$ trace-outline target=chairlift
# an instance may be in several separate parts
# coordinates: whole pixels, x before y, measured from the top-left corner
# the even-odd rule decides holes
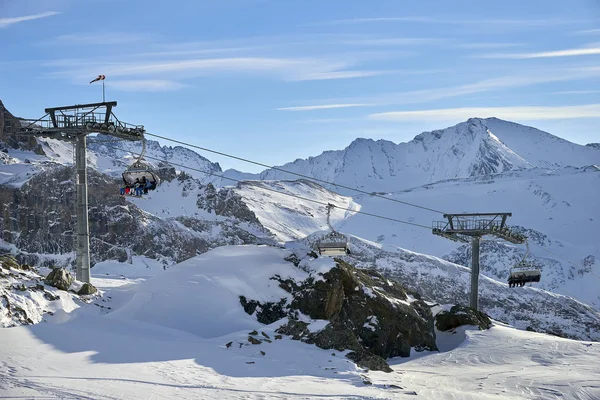
[[[348,247],[348,240],[346,236],[336,231],[330,223],[330,212],[336,206],[330,203],[327,206],[327,224],[332,231],[319,240],[317,247],[320,255],[327,256],[337,256],[350,254],[350,251]]]
[[[160,179],[150,164],[143,160],[146,148],[146,143],[145,138],[142,137],[142,150],[136,161],[125,170],[122,174],[123,179],[126,184],[133,186],[136,182],[136,180],[143,181],[144,179],[152,184],[147,189],[154,190],[160,183]]]
[[[510,269],[508,281],[509,287],[523,286],[527,283],[539,282],[541,278],[541,269],[531,262],[526,260],[526,259],[530,253],[529,245],[526,239],[525,242],[527,251],[522,259]]]

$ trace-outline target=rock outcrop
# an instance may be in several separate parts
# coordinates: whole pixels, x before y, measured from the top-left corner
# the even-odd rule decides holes
[[[118,194],[120,182],[92,169],[88,169],[91,264],[110,259],[126,262],[134,255],[141,255],[160,260],[166,265],[182,261],[220,245],[260,243],[271,243],[266,239],[257,237],[256,233],[262,230],[265,238],[270,235],[258,222],[254,215],[231,189],[220,189],[216,198],[209,201],[204,199],[204,192],[199,193],[197,201],[202,204],[209,203],[217,207],[227,217],[217,221],[187,216],[178,216],[171,218],[161,218],[144,211]],[[18,255],[19,261],[34,265],[48,266],[57,265],[64,267],[73,265],[74,257],[61,257],[64,263],[59,265],[50,255],[55,254],[73,254],[75,219],[75,187],[73,183],[74,168],[53,164],[45,166],[46,171],[33,177],[20,187],[0,186],[0,239],[13,244],[23,252]],[[172,167],[164,167],[159,170],[165,182],[178,177]],[[182,179],[181,190],[186,190],[187,185],[196,189],[200,184],[188,176]],[[252,231],[240,225],[240,221],[246,222]]]
[[[459,305],[455,305],[448,311],[440,311],[435,317],[435,322],[436,328],[440,331],[449,331],[465,325],[476,326],[481,330],[489,329],[492,325],[490,318],[486,314],[468,307]]]
[[[7,327],[39,323],[48,315],[52,315],[54,311],[61,309],[69,311],[77,307],[74,300],[77,296],[71,292],[59,290],[44,283],[44,279],[35,268],[18,263],[15,258],[9,255],[0,256],[0,327]]]
[[[433,325],[433,317],[429,308],[420,298],[418,294],[408,291],[396,282],[390,281],[374,270],[360,270],[341,260],[336,260],[336,265],[321,276],[311,277],[300,283],[290,280],[284,280],[277,276],[270,278],[279,282],[279,286],[292,295],[292,300],[283,299],[278,303],[261,303],[252,299],[240,298],[240,303],[248,314],[255,315],[260,322],[268,324],[287,316],[289,321],[278,329],[279,333],[289,335],[294,339],[314,344],[323,349],[351,350],[348,357],[363,367],[376,370],[391,371],[385,359],[398,356],[409,356],[412,348],[418,351],[425,350],[437,350]],[[315,330],[307,319],[314,320],[325,320],[329,322],[321,329]],[[298,259],[287,258],[297,266]]]
[[[36,139],[32,137],[18,136],[13,132],[21,126],[21,121],[10,113],[4,106],[4,105],[0,99],[0,142],[11,148],[17,149],[18,148],[25,150],[30,150],[43,155],[44,153],[42,148],[38,143]]]

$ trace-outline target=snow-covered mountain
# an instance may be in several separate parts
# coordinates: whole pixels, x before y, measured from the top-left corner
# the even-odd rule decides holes
[[[537,287],[568,295],[600,308],[600,250],[596,239],[600,226],[600,212],[595,199],[600,197],[600,167],[600,149],[593,145],[579,146],[534,129],[494,119],[473,119],[448,129],[423,133],[408,143],[356,139],[348,148],[288,164],[283,168],[373,192],[380,191],[390,198],[449,212],[513,211],[510,223],[531,237],[533,258],[543,266],[544,277]],[[119,198],[120,173],[141,149],[140,143],[112,142],[109,137],[89,137],[90,209],[93,260],[96,264],[111,260],[130,261],[141,258],[149,265],[167,266],[225,244],[272,243],[298,239],[327,229],[324,204],[336,203],[331,222],[342,231],[375,242],[438,257],[433,263],[440,263],[439,257],[468,266],[466,249],[432,234],[428,226],[442,216],[427,210],[412,208],[374,196],[345,192],[335,193],[335,186],[325,187],[278,171],[268,170],[259,176],[270,180],[245,182],[233,187],[218,187],[229,182],[210,177],[161,162],[155,164],[165,181],[157,190],[141,199]],[[72,240],[73,218],[72,151],[71,144],[41,138],[35,144],[4,141],[0,169],[0,199],[2,203],[0,247],[36,265],[68,265],[73,263]],[[494,281],[493,287],[508,290],[503,283],[510,266],[524,254],[523,246],[483,244],[482,272]],[[161,146],[156,142],[148,141],[148,156],[217,174],[222,172],[220,166],[186,148]],[[462,300],[452,285],[445,287],[430,282],[432,296]],[[352,212],[360,210],[421,225],[416,227]],[[557,312],[565,307],[548,294],[541,303]],[[226,171],[239,179],[257,179],[257,175]],[[504,320],[517,321],[515,307]],[[549,329],[550,324],[537,324],[542,329]],[[535,152],[535,148],[546,148],[545,152]],[[299,196],[293,199],[282,192]],[[508,300],[508,292],[499,296]]]
[[[421,133],[409,142],[397,144],[387,140],[357,139],[343,150],[325,152],[318,156],[302,159],[283,165],[282,169],[336,183],[372,191],[396,191],[448,179],[466,178],[509,171],[539,167],[543,168],[580,167],[600,163],[600,150],[592,146],[580,146],[537,129],[494,118],[483,119],[474,118],[447,129]],[[293,179],[293,175],[276,170],[266,170],[259,175],[260,179],[274,180]],[[234,174],[232,170],[225,174]]]
[[[527,258],[543,268],[543,280],[535,286],[572,296],[600,308],[600,249],[597,232],[600,228],[600,210],[597,206],[597,200],[600,196],[600,168],[593,166],[580,168],[571,167],[555,170],[537,168],[462,179],[454,179],[387,194],[386,198],[434,208],[446,212],[472,212],[513,211],[508,223],[528,236],[531,251]],[[260,222],[280,239],[300,239],[317,231],[326,230],[325,208],[321,205],[273,193],[273,189],[323,202],[331,202],[341,206],[333,210],[332,221],[339,230],[379,243],[445,258],[463,265],[470,266],[470,246],[459,246],[453,242],[432,234],[428,228],[433,221],[444,219],[441,214],[388,201],[384,198],[367,195],[337,198],[320,187],[300,179],[293,185],[284,181],[264,181],[245,184],[234,189],[241,196]],[[491,236],[483,240],[481,257],[483,273],[505,283],[510,268],[523,258],[526,252],[526,246],[497,242]],[[353,213],[347,210],[358,210],[421,225],[415,226]]]

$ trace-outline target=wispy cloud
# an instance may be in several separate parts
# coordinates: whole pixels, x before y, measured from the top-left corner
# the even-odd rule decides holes
[[[382,47],[387,46],[417,46],[433,44],[438,44],[447,41],[447,39],[433,38],[417,38],[395,37],[381,37],[377,38],[363,38],[345,39],[337,41],[337,43],[342,44],[362,46],[378,46]]]
[[[125,80],[111,81],[107,81],[107,86],[111,87],[117,90],[123,91],[148,92],[175,91],[186,86],[176,81],[164,80]]]
[[[372,104],[356,104],[349,103],[345,104],[333,104],[315,105],[303,106],[291,107],[287,107],[277,108],[277,110],[282,111],[310,111],[314,110],[335,109],[344,108],[372,106]]]
[[[179,79],[201,76],[225,74],[255,74],[291,81],[302,81],[344,79],[368,77],[390,73],[390,71],[371,71],[351,69],[353,63],[345,61],[333,61],[315,58],[280,58],[258,57],[232,57],[226,58],[178,59],[157,62],[153,61],[141,60],[133,62],[81,62],[77,63],[72,60],[61,60],[48,63],[48,66],[61,69],[54,75],[79,79],[101,72],[107,76],[118,77],[153,78],[167,74],[174,79]]]
[[[600,90],[573,90],[571,91],[560,91],[551,93],[551,94],[556,95],[576,95],[595,94],[600,93]]]
[[[18,23],[44,18],[60,14],[60,12],[52,11],[51,12],[47,12],[18,17],[8,18],[0,18],[0,28],[4,28]]]
[[[146,34],[119,32],[109,32],[105,33],[85,33],[60,35],[43,42],[46,43],[60,45],[84,45],[88,46],[93,45],[110,45],[129,44],[148,40],[152,37]]]
[[[346,104],[356,104],[356,107],[363,107],[377,105],[410,104],[421,103],[481,93],[547,83],[585,79],[596,77],[600,77],[600,67],[585,67],[580,68],[569,68],[532,71],[519,75],[510,75],[482,80],[467,84],[445,87],[387,94],[377,96],[349,99],[321,100],[316,102],[320,108],[310,105],[295,107],[303,111],[309,111],[319,109],[325,109],[327,105]]]
[[[473,43],[463,43],[454,45],[453,47],[465,49],[480,50],[496,49],[518,47],[524,45],[521,43],[517,43],[495,42],[475,42]]]
[[[487,58],[510,59],[529,59],[544,58],[567,57],[577,56],[596,55],[600,54],[600,47],[588,47],[584,48],[566,49],[561,50],[542,52],[520,53],[509,53],[487,54],[476,56],[479,58]]]
[[[591,35],[600,34],[600,29],[590,29],[586,30],[581,30],[573,32],[573,34],[578,35]]]
[[[446,121],[462,120],[474,117],[496,117],[504,119],[517,120],[548,120],[567,119],[590,118],[600,118],[600,104],[591,104],[587,105],[567,106],[534,106],[512,107],[475,107],[406,111],[388,112],[371,114],[367,117],[372,120],[395,121],[421,121],[425,120],[429,121],[433,120]]]
[[[407,16],[405,17],[383,17],[346,19],[327,21],[320,23],[322,25],[345,25],[358,24],[381,23],[406,22],[415,23],[438,24],[463,25],[491,25],[523,27],[532,27],[553,25],[560,24],[573,23],[573,21],[569,21],[554,19],[490,19],[474,17],[470,19],[456,18],[449,16],[445,17],[441,16],[437,17],[423,16]]]

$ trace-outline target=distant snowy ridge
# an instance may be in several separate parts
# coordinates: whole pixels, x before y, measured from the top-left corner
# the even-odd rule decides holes
[[[474,118],[446,129],[421,133],[409,142],[397,144],[386,140],[356,139],[343,150],[325,152],[318,156],[301,159],[283,165],[281,169],[344,185],[375,191],[395,191],[448,179],[464,178],[538,167],[545,168],[581,167],[600,163],[600,148],[575,144],[537,129],[494,118]],[[294,179],[293,175],[269,168],[254,178],[269,180]],[[224,175],[235,176],[237,171],[227,170]]]

